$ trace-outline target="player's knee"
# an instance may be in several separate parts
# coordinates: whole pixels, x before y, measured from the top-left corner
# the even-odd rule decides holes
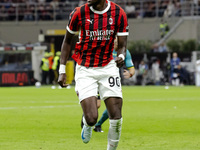
[[[116,119],[114,120],[122,118],[121,112],[116,112],[112,113],[112,111],[109,115],[110,120],[111,119]]]
[[[98,116],[96,115],[85,115],[85,117],[86,121],[89,126],[94,126],[97,122]]]

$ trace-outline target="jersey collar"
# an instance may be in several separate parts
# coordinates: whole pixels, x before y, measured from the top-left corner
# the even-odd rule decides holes
[[[98,11],[93,8],[93,6],[90,6],[91,11],[92,11],[97,14],[103,14],[109,10],[110,6],[110,2],[111,1],[107,0],[108,4],[108,6],[102,11]]]

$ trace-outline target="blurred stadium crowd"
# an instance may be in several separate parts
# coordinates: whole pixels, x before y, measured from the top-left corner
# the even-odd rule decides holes
[[[133,53],[132,56],[136,70],[136,75],[129,80],[124,80],[122,77],[122,83],[126,85],[164,85],[167,83],[175,85],[195,85],[195,68],[192,62],[193,54],[189,52],[184,54],[180,53],[178,55],[181,61],[177,61],[174,66],[173,61],[173,56],[171,52],[164,42],[159,45],[154,44],[151,51],[147,55],[142,53]],[[85,0],[0,0],[0,21],[46,21],[67,20],[70,14],[74,8],[83,4],[87,1]],[[165,29],[167,24],[163,21],[168,19],[167,18],[187,16],[200,16],[200,0],[110,0],[115,2],[121,6],[125,11],[128,17],[137,19],[142,18],[153,18],[157,17],[162,18],[160,24],[159,28],[160,34],[160,38],[162,38],[166,35],[169,30]],[[29,52],[16,54],[14,53],[3,53],[0,58],[0,71],[6,71],[3,69],[8,69],[8,65],[11,64],[12,70],[19,69],[16,65],[23,69],[31,70],[31,62],[27,60],[31,60],[31,56]],[[17,46],[25,47],[25,50],[33,50],[33,47],[40,46],[40,43],[35,45],[32,43],[23,44],[19,45],[2,45],[0,39],[0,50],[8,52],[14,50],[12,51],[16,51]],[[200,74],[199,76],[199,87],[200,85]],[[200,53],[198,53],[198,58],[200,57]],[[55,52],[59,50],[55,48]],[[48,83],[52,83],[52,79],[51,81]],[[200,66],[200,63],[197,64]],[[11,48],[14,47],[15,49]]]
[[[87,1],[85,0],[0,0],[0,21],[10,21],[15,20],[19,21],[26,20],[24,21],[45,20],[61,20],[68,19],[69,14],[74,8],[83,4]],[[135,18],[158,17],[164,17],[179,16],[183,16],[200,15],[200,8],[199,10],[200,2],[197,0],[122,0],[111,0],[123,7],[129,18]]]

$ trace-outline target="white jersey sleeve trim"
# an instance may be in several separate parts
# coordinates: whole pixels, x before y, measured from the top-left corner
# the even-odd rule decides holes
[[[117,36],[128,36],[129,34],[129,32],[119,32],[118,31]]]
[[[66,29],[72,34],[78,34],[78,31],[74,31],[70,30],[70,29],[67,25]]]

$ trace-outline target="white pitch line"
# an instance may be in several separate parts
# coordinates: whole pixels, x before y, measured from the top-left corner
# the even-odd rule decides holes
[[[1,102],[0,100],[0,103],[67,103],[65,104],[72,103],[78,103],[78,101],[3,101]]]
[[[156,98],[152,99],[138,99],[136,100],[135,98],[131,99],[126,99],[125,97],[124,101],[132,102],[136,102],[153,101],[192,101],[190,100],[195,101],[199,101],[200,99],[199,97],[185,97],[183,98],[160,98],[154,99]],[[76,105],[65,105],[49,106],[35,106],[19,107],[0,107],[0,110],[4,110],[19,109],[39,109],[37,108],[41,109],[54,108],[63,108],[68,107],[81,106],[78,104]],[[44,101],[44,103],[76,103],[78,102],[72,101]],[[25,101],[7,101],[7,103],[11,102],[12,103],[21,103]],[[36,101],[29,101],[30,104],[31,103],[40,103],[42,102]],[[28,100],[27,102],[24,103],[27,103],[28,103]]]
[[[54,108],[61,108],[72,107],[76,107],[81,105],[76,104],[78,105],[62,105],[58,106],[60,105],[56,106],[33,106],[19,107],[0,107],[0,110],[4,110],[19,109],[39,109],[37,108],[41,109],[44,109],[51,108],[49,109]]]
[[[183,98],[158,98],[150,99],[152,98],[148,99],[144,99],[138,98],[140,99],[133,98],[132,100],[128,99],[129,100],[124,99],[124,101],[135,102],[151,101],[192,101],[190,100],[195,101],[199,101],[200,99],[199,97],[187,97],[189,98],[185,97]]]
[[[146,99],[148,98],[142,99],[144,98],[138,98],[138,99],[134,97],[132,99],[128,98],[128,99],[125,98],[122,100],[130,102],[135,102],[150,101],[191,101],[189,100],[195,101],[199,101],[200,99],[200,97],[192,97],[176,98],[152,98]],[[30,103],[46,103],[50,104],[50,103],[54,104],[58,103],[63,104],[68,104],[70,103],[79,104],[78,101],[69,101],[65,100],[67,101],[0,101],[0,105],[1,103],[5,104],[14,103],[14,104],[19,103],[29,104]]]

